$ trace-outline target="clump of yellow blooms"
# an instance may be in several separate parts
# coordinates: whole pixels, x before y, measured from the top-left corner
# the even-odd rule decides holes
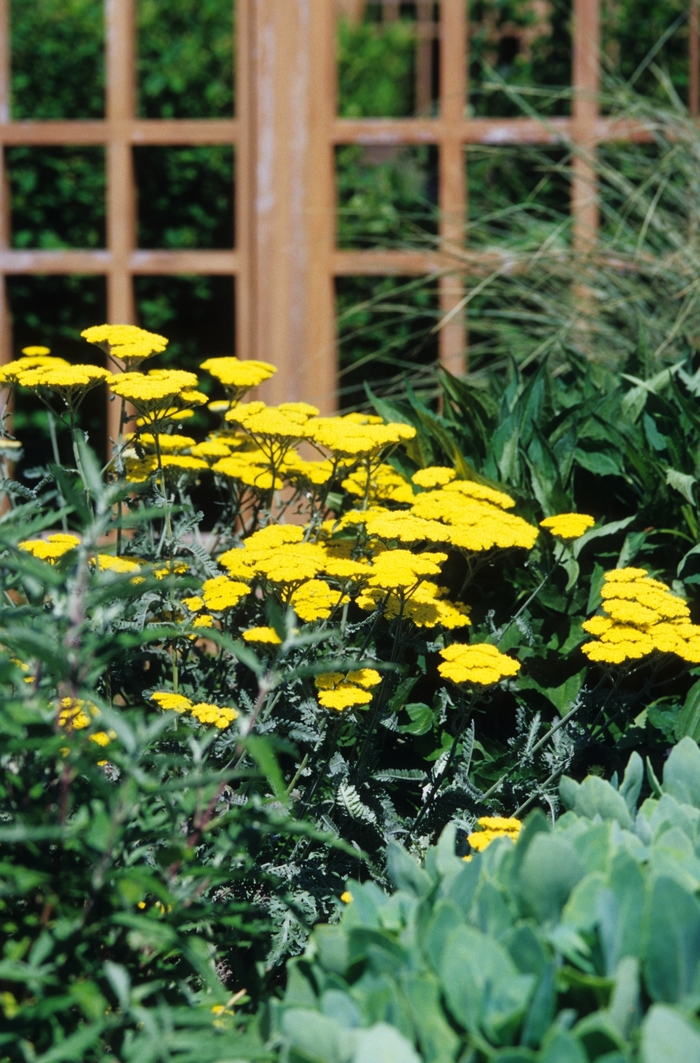
[[[165,415],[171,416],[171,407],[185,407],[189,405],[200,405],[206,402],[206,395],[196,390],[198,381],[195,374],[182,370],[163,370],[157,369],[144,373],[135,371],[109,375],[108,383],[115,394],[131,402],[149,423],[157,422]]]
[[[282,645],[282,640],[275,630],[275,629],[269,626],[257,626],[243,631],[242,638],[248,642],[266,645]]]
[[[205,702],[194,703],[186,696],[167,691],[156,691],[150,697],[160,708],[181,714],[188,712],[202,723],[211,724],[222,730],[228,727],[238,716],[237,710],[227,706],[219,706]]]
[[[629,567],[607,572],[601,592],[604,615],[595,616],[584,622],[583,627],[588,633],[597,636],[598,641],[585,643],[581,648],[590,660],[603,663],[620,664],[628,660],[640,659],[654,652],[672,653],[691,663],[700,663],[700,626],[691,623],[687,602],[672,593],[666,584],[649,576],[645,569]]]
[[[165,350],[169,341],[164,337],[133,325],[103,325],[86,328],[80,335],[89,342],[99,346],[109,355],[125,364],[134,365],[149,357]]]
[[[210,357],[199,366],[219,380],[227,393],[229,400],[225,408],[238,401],[248,390],[259,385],[274,375],[276,367],[266,362],[252,359],[242,361],[235,357]]]
[[[522,825],[521,821],[512,817],[484,816],[477,819],[477,824],[480,829],[469,834],[467,839],[472,852],[482,852],[496,839],[505,837],[515,842],[520,832]],[[464,857],[467,862],[471,859],[471,854]]]
[[[70,697],[65,697],[60,700],[58,722],[60,726],[70,731],[79,731],[89,727],[93,719],[99,716],[99,710],[93,703]],[[90,740],[102,747],[108,745],[110,741],[116,738],[116,733],[112,729],[108,732],[102,731],[95,732],[89,736]]]
[[[335,672],[318,675],[315,680],[318,693],[319,704],[326,708],[334,709],[341,712],[347,708],[369,704],[373,698],[372,689],[381,682],[381,676],[375,669],[365,668],[344,673]]]
[[[439,651],[443,661],[438,667],[439,674],[456,684],[468,683],[477,686],[489,686],[497,683],[504,678],[515,676],[521,668],[520,662],[499,651],[493,644],[454,644]]]
[[[20,549],[31,554],[38,559],[46,561],[52,564],[67,553],[79,546],[81,541],[79,537],[69,533],[56,533],[49,535],[46,539],[24,540],[18,544]]]
[[[539,525],[549,530],[553,536],[565,540],[572,540],[581,537],[586,531],[594,526],[596,520],[591,516],[586,514],[572,513],[565,513],[544,518]]]

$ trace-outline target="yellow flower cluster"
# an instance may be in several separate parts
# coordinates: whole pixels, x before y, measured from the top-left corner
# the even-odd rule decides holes
[[[388,448],[413,439],[417,430],[406,424],[361,423],[370,421],[369,417],[360,419],[352,415],[343,417],[316,417],[309,422],[306,437],[312,439],[314,443],[335,454],[356,459],[374,455]]]
[[[37,346],[23,348],[23,357],[15,360],[0,368],[0,387],[10,387],[19,383],[20,376],[30,370],[41,368],[64,368],[69,366],[68,362],[61,358],[50,355],[49,348]]]
[[[188,698],[182,695],[167,691],[158,691],[151,694],[151,698],[161,709],[174,711],[179,714],[188,712],[202,723],[211,724],[220,729],[225,729],[239,716],[236,709],[202,702],[194,703]]]
[[[89,342],[98,345],[114,358],[118,359],[125,364],[133,365],[152,355],[160,353],[166,349],[168,342],[166,338],[133,325],[103,325],[87,328],[80,335]]]
[[[350,707],[369,704],[373,698],[372,689],[381,682],[381,676],[375,669],[365,668],[344,673],[336,672],[323,674],[316,677],[315,682],[318,692],[318,701],[323,707],[341,711]]]
[[[46,539],[24,540],[18,544],[19,548],[42,560],[47,561],[52,564],[67,553],[80,545],[80,538],[70,533],[56,533],[49,535]]]
[[[494,841],[499,838],[506,837],[515,842],[520,832],[522,824],[518,819],[510,817],[486,816],[478,818],[477,823],[481,829],[470,833],[467,839],[472,852],[482,852]],[[467,861],[471,859],[471,854],[463,858]]]
[[[259,385],[276,373],[276,367],[266,362],[253,359],[242,361],[235,357],[212,357],[201,363],[200,367],[220,381],[229,396],[229,401],[226,405],[227,410],[231,403],[238,402],[243,394],[250,389]]]
[[[83,730],[90,726],[93,719],[99,716],[99,710],[93,703],[65,696],[59,703],[60,710],[58,720],[60,726],[73,731]],[[106,746],[110,741],[116,738],[116,733],[112,729],[108,732],[102,731],[95,732],[89,736],[90,740],[102,747]]]
[[[165,416],[171,416],[171,408],[200,405],[206,402],[206,395],[196,390],[198,381],[195,374],[182,370],[159,369],[150,371],[146,374],[135,371],[109,375],[109,385],[115,394],[133,403],[148,423],[157,422]]]
[[[591,515],[575,513],[566,513],[544,518],[539,525],[549,530],[553,536],[566,540],[572,540],[580,537],[595,524],[595,520]]]
[[[452,644],[439,652],[444,661],[437,667],[440,675],[456,684],[468,683],[479,686],[489,686],[498,683],[501,679],[516,675],[520,669],[520,662],[500,652],[495,645],[485,643],[468,645],[462,644]]]
[[[619,664],[627,660],[640,659],[654,652],[673,653],[692,664],[700,663],[700,626],[692,624],[687,603],[672,593],[666,584],[649,576],[645,569],[628,567],[607,572],[601,592],[605,615],[594,616],[583,624],[584,630],[597,637],[598,641],[585,643],[581,648],[591,661]]]
[[[231,608],[238,604],[241,599],[250,593],[250,587],[245,583],[231,579],[223,575],[206,580],[202,587],[202,597],[207,608],[215,612],[221,612]]]
[[[454,603],[445,599],[449,589],[439,587],[431,581],[423,581],[411,591],[409,596],[393,593],[387,595],[385,591],[375,587],[362,590],[356,600],[359,607],[371,612],[380,605],[387,619],[399,617],[412,621],[416,626],[430,628],[440,626],[450,630],[471,625],[469,617],[470,607],[462,603]]]
[[[371,504],[387,501],[402,504],[412,504],[414,497],[413,489],[403,476],[390,465],[384,463],[370,470],[368,487],[368,473],[364,466],[355,470],[346,478],[342,482],[342,487],[350,494],[367,500]]]
[[[266,645],[280,645],[282,640],[274,629],[268,626],[258,626],[245,630],[242,634],[243,639],[248,642],[256,643]]]
[[[59,395],[68,406],[76,407],[93,387],[108,379],[110,375],[107,370],[91,365],[53,365],[54,359],[47,359],[47,364],[37,366],[18,373],[17,382],[22,386],[32,390],[49,389]]]

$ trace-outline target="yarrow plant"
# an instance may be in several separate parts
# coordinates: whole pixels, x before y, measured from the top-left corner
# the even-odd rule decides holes
[[[303,401],[270,406],[247,393],[273,376],[274,366],[227,357],[205,359],[206,383],[192,371],[140,367],[166,349],[167,339],[129,326],[100,326],[84,332],[119,368],[65,365],[44,349],[28,349],[0,375],[5,391],[26,387],[46,402],[72,436],[76,468],[50,467],[36,489],[5,483],[12,509],[0,521],[6,601],[0,614],[1,678],[17,737],[17,771],[35,779],[48,770],[54,840],[94,816],[97,862],[82,861],[135,941],[154,947],[141,919],[157,919],[178,935],[199,934],[211,963],[205,976],[202,956],[181,978],[224,1017],[231,997],[260,985],[261,974],[301,947],[313,922],[335,919],[346,878],[368,876],[386,885],[386,841],[394,837],[421,856],[446,824],[454,825],[465,856],[503,834],[514,839],[529,802],[556,811],[558,780],[599,727],[609,728],[635,704],[625,685],[648,660],[654,677],[672,656],[697,665],[700,640],[687,603],[645,568],[599,566],[587,584],[577,637],[560,638],[549,617],[558,598],[581,584],[582,550],[609,531],[586,512],[542,510],[459,460],[451,466],[431,456],[414,425],[364,412],[327,416]],[[121,424],[105,469],[98,470],[79,422],[81,397],[103,382],[121,404]],[[121,786],[158,793],[158,815],[134,826],[137,804]],[[246,920],[266,920],[263,953],[243,959]],[[553,694],[537,663],[546,652],[559,652],[564,671]],[[8,832],[24,815],[14,781],[2,800]],[[193,503],[194,488],[204,488],[217,507],[207,528]],[[549,698],[560,714],[526,713],[527,697]],[[122,892],[117,883],[135,867],[143,885]],[[32,743],[39,734],[50,746],[46,768]],[[188,430],[195,409],[210,431]],[[225,999],[211,998],[213,969]],[[494,755],[493,732],[508,736]],[[179,981],[162,976],[175,998]]]

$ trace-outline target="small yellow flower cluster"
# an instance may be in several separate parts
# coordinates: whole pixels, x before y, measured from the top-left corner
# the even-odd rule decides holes
[[[477,823],[481,829],[470,833],[467,839],[472,852],[482,852],[496,839],[505,837],[515,842],[520,832],[522,824],[518,819],[495,816],[491,817],[486,816],[478,818]],[[463,858],[467,861],[471,859],[471,854]]]
[[[63,359],[50,354],[50,349],[46,347],[34,346],[23,348],[22,357],[13,361],[0,368],[0,387],[12,387],[20,382],[20,377],[28,371],[40,368],[64,368],[69,367],[69,363]]]
[[[373,456],[386,449],[415,438],[416,430],[409,425],[398,423],[387,424],[379,423],[373,418],[358,418],[353,415],[341,417],[316,417],[308,422],[306,438],[312,439],[314,443],[334,454],[355,459]]]
[[[242,634],[242,638],[248,642],[265,645],[280,645],[282,640],[273,627],[265,626],[258,626],[245,630]]]
[[[342,487],[350,494],[367,500],[371,505],[383,501],[411,505],[414,499],[414,493],[410,485],[403,476],[388,464],[383,463],[370,471],[368,488],[368,476],[366,468],[361,467],[352,472],[347,478],[342,481]]]
[[[110,355],[126,364],[134,365],[155,354],[160,353],[166,349],[168,342],[166,338],[133,325],[101,325],[88,328],[81,332],[81,336],[89,342],[98,345]]]
[[[60,707],[58,721],[60,726],[70,731],[76,731],[85,729],[90,726],[93,719],[99,716],[99,710],[93,703],[69,697],[63,697],[59,703]],[[102,747],[106,746],[112,740],[116,738],[116,733],[111,730],[109,732],[101,731],[89,735],[90,740]]]
[[[341,711],[350,707],[369,704],[373,698],[372,689],[381,682],[381,676],[375,669],[365,668],[345,673],[336,672],[323,674],[316,677],[315,682],[318,692],[318,701],[323,707]]]
[[[389,620],[400,616],[411,621],[418,627],[430,628],[440,626],[450,630],[471,625],[469,617],[470,607],[462,603],[453,603],[446,599],[449,590],[426,580],[410,590],[409,595],[393,593],[386,594],[384,590],[376,587],[364,589],[356,599],[358,606],[369,611],[381,605],[384,614]]]
[[[202,723],[211,724],[220,729],[225,729],[239,716],[236,709],[229,707],[223,707],[204,702],[194,703],[188,698],[182,695],[166,691],[159,691],[151,694],[151,700],[164,710],[172,710],[179,714],[188,712]]]
[[[691,663],[700,663],[700,627],[690,621],[689,608],[684,600],[672,594],[667,585],[649,576],[644,569],[632,567],[607,571],[601,593],[605,615],[594,616],[583,624],[584,630],[597,637],[599,641],[585,643],[581,648],[591,661],[619,664],[627,660],[640,659],[655,651],[674,654]]]
[[[501,679],[516,675],[520,669],[520,662],[500,652],[495,645],[484,643],[470,645],[454,644],[439,651],[443,661],[437,668],[442,677],[456,684],[467,683],[478,686],[489,686],[498,683]]]
[[[237,605],[241,599],[250,593],[250,587],[245,583],[231,579],[224,575],[207,579],[202,586],[202,597],[207,608],[215,612],[222,612]]]
[[[206,402],[206,396],[197,390],[197,378],[195,374],[182,370],[157,369],[144,373],[134,371],[109,375],[108,383],[115,394],[133,403],[147,424],[156,424],[165,417],[172,417],[171,409],[200,405]]]
[[[591,515],[575,513],[566,513],[544,518],[539,525],[549,530],[553,536],[566,540],[572,540],[580,537],[595,524],[595,520]]]
[[[20,549],[29,553],[39,559],[47,561],[52,564],[67,553],[80,545],[81,539],[73,534],[65,533],[56,533],[49,535],[46,539],[24,540],[18,544]]]
[[[71,365],[66,364],[54,365],[56,359],[46,359],[46,363],[17,373],[17,381],[19,385],[34,391],[49,389],[61,397],[68,407],[76,408],[85,396],[92,388],[108,379],[110,375],[106,369],[87,364]]]
[[[200,367],[219,380],[229,396],[229,402],[225,404],[227,410],[231,404],[239,401],[242,396],[250,389],[259,385],[274,375],[277,368],[266,362],[252,359],[242,361],[235,357],[212,357],[201,363]]]

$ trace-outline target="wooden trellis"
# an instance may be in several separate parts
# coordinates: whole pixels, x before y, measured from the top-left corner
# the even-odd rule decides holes
[[[0,152],[0,364],[11,356],[11,336],[4,278],[10,274],[104,274],[106,278],[110,322],[134,322],[134,275],[219,274],[236,278],[236,345],[239,356],[272,360],[280,369],[266,391],[270,402],[304,398],[329,411],[334,407],[337,385],[333,279],[349,275],[437,275],[441,312],[448,313],[459,305],[468,272],[484,269],[479,255],[466,255],[466,145],[571,144],[574,148],[571,207],[575,247],[592,246],[598,225],[593,151],[600,141],[645,138],[639,127],[600,116],[597,108],[600,0],[573,0],[573,115],[550,119],[545,125],[529,118],[479,119],[467,115],[468,26],[466,0],[440,0],[438,22],[433,24],[431,0],[418,0],[417,111],[430,104],[430,51],[435,33],[439,44],[439,95],[437,115],[398,119],[340,118],[336,114],[335,21],[340,9],[351,17],[360,13],[364,0],[236,0],[236,117],[228,120],[147,120],[136,118],[135,0],[106,0],[106,115],[104,120],[11,121],[10,109],[9,0],[0,0],[0,149],[7,145],[105,145],[107,174],[107,247],[103,250],[17,250],[12,248],[10,204],[4,154]],[[334,151],[339,144],[388,145],[432,144],[438,148],[439,242],[436,250],[338,250],[336,244]],[[236,247],[230,250],[150,250],[138,248],[133,150],[136,145],[205,145],[230,143],[236,150]],[[466,336],[463,318],[457,312],[439,334],[440,359],[457,373],[465,366]],[[691,0],[689,103],[694,115],[700,110],[698,0]],[[399,14],[398,0],[385,0],[387,16]]]

